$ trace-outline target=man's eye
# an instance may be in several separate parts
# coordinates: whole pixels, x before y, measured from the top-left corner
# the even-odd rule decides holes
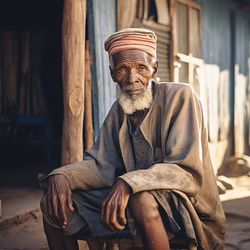
[[[125,68],[123,67],[118,69],[117,68],[117,73],[122,74],[126,73],[127,72]]]
[[[138,68],[139,71],[143,71],[147,69],[146,66],[142,65],[139,65]]]

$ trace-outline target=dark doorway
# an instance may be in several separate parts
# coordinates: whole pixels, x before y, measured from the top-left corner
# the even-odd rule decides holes
[[[61,136],[63,113],[62,79],[61,64],[61,34],[63,7],[63,0],[4,0],[0,2],[0,164],[1,168],[0,181],[0,185],[29,185],[35,182],[38,173],[45,173],[59,165],[60,159]]]

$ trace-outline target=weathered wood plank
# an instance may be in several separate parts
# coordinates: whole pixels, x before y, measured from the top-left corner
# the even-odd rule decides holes
[[[83,132],[84,97],[84,82],[85,60],[85,29],[86,7],[86,0],[64,0],[63,26],[62,27],[62,47],[63,51],[62,60],[63,89],[64,101],[64,119],[63,124],[62,147],[62,165],[65,165],[83,159],[83,140],[82,136]]]
[[[247,81],[246,76],[245,76],[239,72],[239,67],[238,64],[235,68],[235,107],[234,126],[235,146],[235,153],[236,155],[240,155],[244,154],[245,146],[245,130],[244,132],[245,126],[245,115],[246,109],[245,105],[246,97],[246,85]]]
[[[131,0],[125,0],[127,1],[121,0],[117,0],[117,13],[118,11],[117,19],[118,29],[120,30],[126,28],[131,27],[136,16],[136,11],[137,1]]]
[[[208,105],[208,130],[209,138],[210,142],[217,142],[218,140],[219,123],[218,106],[218,91],[220,72],[219,67],[216,65],[211,65],[205,64],[204,67],[204,78],[206,86]]]
[[[93,92],[91,76],[90,52],[89,47],[89,41],[86,41],[85,56],[85,103],[84,122],[84,136],[83,134],[84,142],[84,148],[86,149],[91,148],[94,144],[94,134],[93,121],[92,102],[92,92]]]
[[[229,75],[229,71],[227,70],[223,70],[225,71],[220,72],[220,76],[219,93],[219,140],[226,140],[229,138],[230,120],[230,88]]]

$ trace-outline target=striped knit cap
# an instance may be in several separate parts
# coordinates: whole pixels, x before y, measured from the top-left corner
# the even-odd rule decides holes
[[[127,50],[141,50],[146,52],[152,56],[152,57],[156,58],[156,46],[157,38],[154,32],[150,30],[146,29],[138,28],[127,28],[122,30],[121,30],[113,34],[106,40],[104,44],[105,46],[105,50],[108,51],[110,57],[111,56],[119,52]]]

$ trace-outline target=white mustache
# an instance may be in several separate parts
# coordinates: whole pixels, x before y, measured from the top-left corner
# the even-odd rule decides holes
[[[152,84],[151,81],[143,93],[139,95],[133,96],[129,96],[125,91],[120,89],[119,93],[118,94],[118,100],[125,114],[132,114],[136,111],[139,110],[143,110],[151,107],[153,97],[152,94],[152,90],[151,88]]]

